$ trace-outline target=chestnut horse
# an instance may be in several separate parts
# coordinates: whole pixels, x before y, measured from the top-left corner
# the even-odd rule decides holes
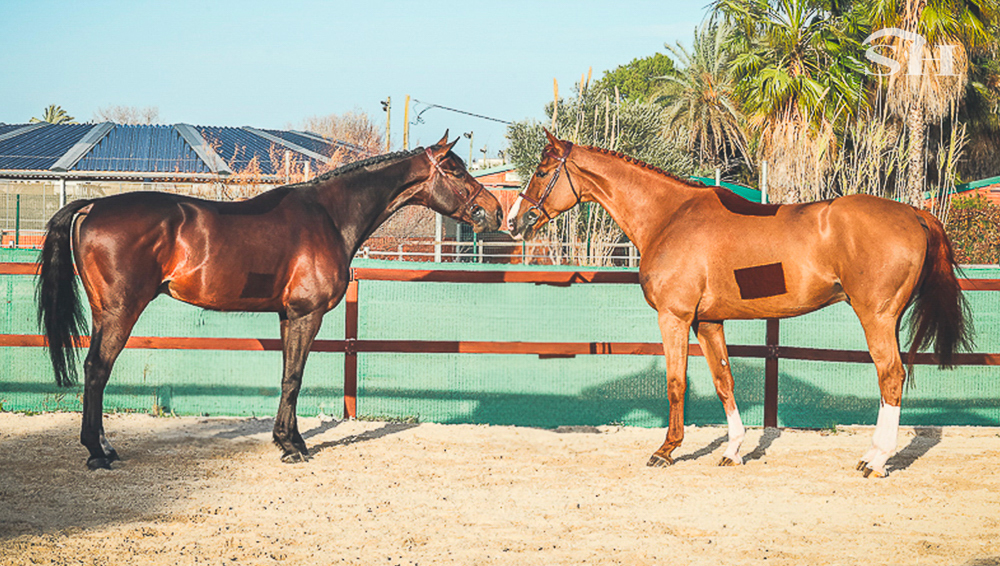
[[[297,427],[296,406],[305,360],[326,312],[334,308],[346,293],[351,259],[368,236],[394,212],[405,205],[418,204],[473,225],[476,231],[499,229],[503,212],[496,198],[469,175],[461,159],[452,152],[446,137],[430,148],[379,156],[347,165],[304,183],[279,187],[242,202],[216,202],[168,193],[139,192],[74,202],[59,210],[48,223],[38,284],[39,320],[44,326],[57,383],[67,386],[75,381],[75,357],[72,349],[86,327],[73,272],[76,266],[90,302],[92,321],[90,348],[86,357],[81,442],[89,451],[88,468],[107,468],[119,456],[103,434],[103,392],[114,364],[142,310],[160,293],[210,310],[274,312],[279,316],[284,355],[281,396],[272,434],[285,462],[305,461],[309,453]]]
[[[640,281],[647,302],[658,312],[668,378],[669,422],[665,442],[648,461],[652,467],[672,464],[671,452],[682,443],[689,331],[694,330],[709,366],[728,421],[728,444],[720,465],[742,464],[739,451],[745,432],[733,394],[733,379],[723,331],[723,320],[789,317],[804,314],[840,301],[848,301],[861,321],[877,371],[881,402],[872,445],[857,467],[867,476],[885,477],[887,460],[896,448],[902,389],[906,374],[899,350],[898,331],[902,312],[913,302],[911,354],[933,342],[941,367],[949,367],[956,348],[970,346],[964,303],[955,274],[952,249],[940,222],[928,212],[878,197],[856,195],[807,204],[766,205],[749,202],[726,190],[691,183],[624,155],[599,148],[576,146],[546,133],[549,139],[537,171],[508,214],[508,226],[515,237],[531,238],[549,219],[583,201],[595,201],[605,208],[641,252]]]

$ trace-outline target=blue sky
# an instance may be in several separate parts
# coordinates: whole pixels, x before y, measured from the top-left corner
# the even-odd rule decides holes
[[[300,127],[304,117],[363,110],[379,125],[386,121],[379,101],[392,97],[392,142],[397,150],[402,142],[404,98],[410,98],[505,120],[542,119],[542,106],[552,98],[553,77],[559,81],[560,93],[572,93],[572,85],[592,66],[595,79],[618,65],[664,50],[664,42],[690,44],[694,28],[705,15],[707,0],[654,2],[536,2],[352,1],[99,1],[0,0],[0,122],[21,123],[41,114],[45,106],[57,103],[80,121],[92,120],[97,109],[111,105],[158,106],[161,122],[272,128]],[[411,125],[410,148],[435,142],[448,127],[453,137],[472,130],[477,159],[484,145],[492,157],[504,144],[505,125],[433,108],[423,113],[421,124]],[[464,138],[456,148],[467,158],[469,143]],[[411,104],[411,120],[426,105]]]

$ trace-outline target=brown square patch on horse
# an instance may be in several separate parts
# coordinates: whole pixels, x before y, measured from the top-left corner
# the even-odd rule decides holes
[[[781,262],[733,270],[740,293],[741,299],[747,300],[774,296],[783,294],[787,292],[782,264]]]
[[[276,278],[275,274],[260,273],[248,272],[246,283],[241,293],[241,298],[268,298],[272,297]]]

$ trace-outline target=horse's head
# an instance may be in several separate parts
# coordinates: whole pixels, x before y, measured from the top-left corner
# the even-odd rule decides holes
[[[580,196],[567,170],[567,162],[573,146],[571,142],[559,140],[545,129],[549,142],[543,151],[541,161],[525,189],[512,206],[507,217],[507,227],[515,239],[530,239],[541,227],[564,211],[580,203]]]
[[[494,231],[499,230],[503,218],[502,207],[496,197],[470,175],[461,159],[451,150],[458,140],[448,143],[448,134],[446,130],[444,137],[436,144],[425,149],[425,156],[429,160],[430,176],[421,189],[416,192],[412,198],[412,203],[426,206],[442,214],[472,225],[475,232]]]

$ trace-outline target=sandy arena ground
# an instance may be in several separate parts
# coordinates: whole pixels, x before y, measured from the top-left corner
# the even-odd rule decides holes
[[[890,460],[890,478],[866,481],[852,468],[870,442],[871,428],[857,427],[830,432],[751,429],[743,449],[749,463],[741,468],[716,468],[725,441],[725,428],[690,428],[673,468],[647,468],[644,462],[662,440],[663,430],[608,427],[556,431],[508,427],[301,420],[302,430],[315,455],[307,464],[283,465],[269,440],[271,420],[182,418],[117,415],[106,417],[106,430],[124,459],[111,471],[86,472],[85,451],[77,442],[80,414],[0,415],[0,564],[426,564],[575,564],[712,564],[1000,565],[1000,428],[902,429],[899,454]]]

